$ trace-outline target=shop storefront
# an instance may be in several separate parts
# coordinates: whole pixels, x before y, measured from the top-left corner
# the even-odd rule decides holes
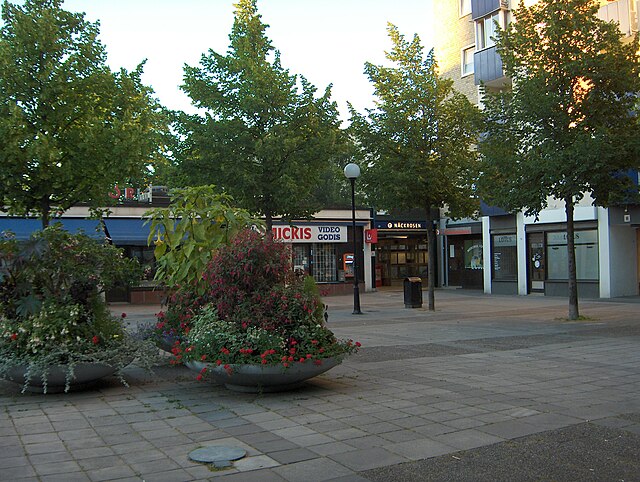
[[[441,230],[439,234],[444,236],[444,246],[447,275],[447,285],[453,287],[461,287],[465,289],[483,289],[483,274],[484,264],[482,230],[480,223],[463,226],[449,227]]]
[[[377,241],[375,255],[377,283],[383,286],[395,286],[402,285],[406,277],[420,277],[425,287],[427,283],[428,271],[428,250],[426,223],[418,221],[383,220],[374,222],[377,232]]]
[[[293,269],[297,272],[312,276],[320,286],[322,294],[335,294],[351,292],[354,278],[353,262],[354,258],[353,247],[353,235],[351,223],[343,221],[320,221],[291,224],[274,224],[272,231],[274,239],[291,244]],[[363,243],[363,229],[369,226],[367,222],[358,221],[356,228],[358,251],[357,255],[358,281],[365,283],[365,272],[370,273],[371,264],[365,261],[364,251],[366,247]]]

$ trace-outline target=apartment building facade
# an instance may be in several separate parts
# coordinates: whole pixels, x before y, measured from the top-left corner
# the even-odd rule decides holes
[[[442,253],[440,273],[445,285],[465,285],[478,278],[478,265],[482,271],[482,287],[485,293],[567,295],[567,263],[566,220],[563,201],[549,198],[547,208],[536,218],[526,216],[522,213],[509,213],[483,205],[480,220],[441,220],[439,244]],[[511,80],[505,76],[494,40],[496,22],[503,28],[514,20],[512,11],[518,7],[518,0],[440,0],[437,7],[438,25],[435,37],[435,51],[441,74],[453,80],[455,88],[481,107],[482,101],[481,85],[486,91],[511,88]],[[640,206],[632,205],[604,208],[594,206],[588,194],[575,209],[575,235],[578,288],[581,297],[605,298],[638,295],[640,275]],[[600,0],[601,6],[597,16],[605,20],[617,22],[626,39],[630,39],[639,29],[640,0]],[[537,0],[527,0],[524,5],[534,4]],[[477,261],[479,251],[482,259]]]

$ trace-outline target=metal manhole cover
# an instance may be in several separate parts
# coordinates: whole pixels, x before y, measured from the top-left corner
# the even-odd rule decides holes
[[[230,465],[230,461],[237,460],[245,456],[246,452],[245,450],[237,447],[227,446],[207,446],[195,450],[189,453],[189,458],[194,461],[202,463],[213,463],[217,466],[226,466]]]

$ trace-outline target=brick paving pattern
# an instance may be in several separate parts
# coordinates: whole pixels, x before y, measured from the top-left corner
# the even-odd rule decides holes
[[[401,291],[381,291],[362,295],[363,316],[351,315],[351,296],[327,298],[330,326],[339,336],[356,339],[364,345],[363,351],[293,392],[270,394],[238,394],[209,383],[196,382],[193,373],[183,367],[160,366],[152,377],[131,366],[126,372],[128,388],[109,378],[91,391],[49,395],[24,395],[10,382],[0,382],[0,480],[76,481],[193,481],[198,480],[255,481],[475,480],[509,480],[534,480],[549,476],[558,480],[578,480],[595,473],[593,480],[640,480],[638,461],[627,453],[640,447],[640,321],[638,300],[582,301],[581,312],[591,319],[574,323],[562,320],[567,311],[565,298],[490,296],[475,292],[439,290],[436,295],[436,313],[421,309],[404,309]],[[547,457],[562,440],[575,442],[575,450],[564,455],[568,462],[582,463],[579,447],[590,446],[603,456],[590,458],[596,466],[572,470],[572,464],[514,464],[515,454],[537,456],[533,447],[547,447],[538,455]],[[224,470],[189,461],[188,453],[205,445],[226,445],[244,448],[249,454]],[[128,311],[131,323],[149,321],[156,307],[115,307],[116,312]],[[623,449],[607,452],[601,441],[612,436]]]

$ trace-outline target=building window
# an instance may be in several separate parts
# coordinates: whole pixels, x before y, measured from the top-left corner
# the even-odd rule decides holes
[[[460,14],[461,17],[464,16],[471,14],[472,10],[471,5],[471,0],[460,0],[459,2]]]
[[[599,280],[599,262],[597,238],[597,230],[590,230],[588,231],[578,231],[574,233],[574,237],[576,261],[576,276],[578,280]],[[549,232],[547,236],[547,279],[552,280],[568,280],[568,263],[567,236],[566,232]]]
[[[493,280],[512,281],[517,280],[517,236],[514,234],[500,234],[492,236],[492,241],[493,248],[492,255]]]
[[[495,38],[498,24],[501,28],[505,28],[504,18],[504,14],[501,10],[491,15],[481,18],[476,21],[476,44],[478,51],[495,45]]]
[[[470,46],[462,49],[461,54],[461,76],[466,76],[474,73],[474,57],[475,45]]]
[[[337,281],[336,253],[334,244],[327,243],[313,244],[313,276],[317,282],[333,282]]]
[[[482,270],[483,268],[483,249],[482,242],[478,240],[465,240],[464,245],[465,253],[464,251],[465,269]]]

